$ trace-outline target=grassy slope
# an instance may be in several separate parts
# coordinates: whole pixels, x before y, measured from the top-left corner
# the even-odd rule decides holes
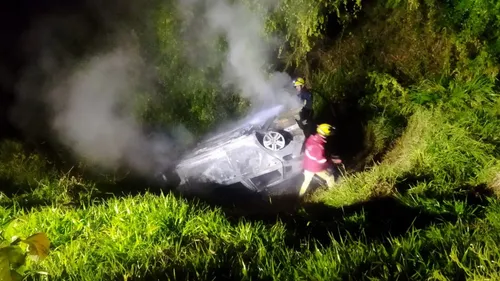
[[[346,89],[354,89],[353,95],[365,91],[374,92],[364,102],[374,111],[367,122],[367,136],[374,144],[370,146],[372,154],[387,151],[380,162],[365,171],[350,175],[334,190],[317,192],[298,209],[261,219],[241,218],[218,207],[170,195],[146,194],[93,200],[99,184],[55,170],[42,155],[25,152],[18,143],[2,142],[0,149],[0,173],[3,195],[0,199],[0,219],[3,237],[7,240],[15,235],[26,236],[38,231],[46,231],[53,244],[49,257],[40,264],[29,264],[27,274],[36,279],[53,280],[121,280],[169,277],[178,280],[238,279],[315,280],[360,280],[372,277],[376,280],[470,280],[498,279],[500,251],[497,246],[500,230],[500,202],[491,194],[500,189],[499,110],[499,98],[483,99],[496,93],[495,81],[489,78],[498,71],[483,57],[459,60],[460,54],[452,54],[457,38],[434,32],[427,24],[419,25],[423,15],[416,11],[396,10],[386,19],[378,20],[376,8],[369,21],[344,38],[342,45],[327,50],[319,71],[309,74],[321,90],[341,99]],[[375,88],[357,89],[352,84],[368,84],[367,71],[395,75],[374,75]],[[438,93],[442,99],[426,103],[431,93]],[[453,75],[440,77],[440,73],[451,74],[451,64],[458,65]],[[420,41],[425,48],[410,48]],[[399,28],[394,22],[405,22],[405,28]],[[183,112],[167,112],[173,116]]]
[[[57,204],[23,209],[18,206],[1,208],[0,215],[4,237],[25,236],[38,231],[45,231],[53,242],[51,256],[39,264],[29,264],[31,277],[44,280],[45,276],[34,271],[48,272],[52,280],[102,280],[168,276],[172,279],[189,280],[196,279],[207,280],[217,276],[229,279],[268,278],[272,279],[359,280],[365,275],[384,279],[399,277],[405,279],[417,280],[433,276],[445,276],[452,280],[467,276],[496,276],[499,253],[496,243],[500,226],[500,203],[465,189],[439,195],[411,192],[381,199],[374,199],[367,203],[334,208],[321,204],[306,204],[294,213],[263,221],[231,217],[220,209],[168,195],[145,194],[85,203],[77,208]],[[419,183],[413,189],[429,189],[426,183]],[[66,195],[62,194],[52,199],[63,199]]]

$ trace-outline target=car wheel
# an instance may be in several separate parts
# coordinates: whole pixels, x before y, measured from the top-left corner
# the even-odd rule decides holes
[[[278,151],[284,148],[286,143],[285,141],[285,137],[281,133],[273,131],[268,131],[264,136],[262,141],[265,148],[274,151]]]

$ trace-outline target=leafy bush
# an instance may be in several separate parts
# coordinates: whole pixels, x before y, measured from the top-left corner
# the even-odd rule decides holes
[[[75,203],[75,201],[83,200],[86,201],[91,193],[95,191],[95,185],[89,181],[84,181],[82,177],[78,175],[73,175],[68,171],[59,171],[54,164],[50,164],[49,158],[34,151],[28,151],[22,143],[11,141],[1,141],[0,146],[0,203],[21,208],[29,206],[32,204],[39,204],[55,202],[63,204]]]
[[[211,46],[210,50],[216,50],[217,54],[202,56],[217,60],[213,62],[206,62],[207,67],[199,67],[200,62],[194,63],[188,52],[192,47],[193,42],[186,42],[183,37],[181,21],[178,15],[175,1],[160,2],[151,13],[151,25],[144,27],[144,33],[141,37],[144,43],[143,49],[147,58],[155,67],[154,78],[157,82],[156,86],[143,93],[139,93],[137,99],[138,106],[137,111],[140,117],[149,124],[164,126],[181,123],[189,129],[193,134],[202,134],[212,129],[215,124],[237,116],[246,109],[244,100],[235,93],[231,93],[219,85],[223,60],[219,60],[225,49],[218,46]]]
[[[287,65],[299,66],[307,63],[306,59],[308,54],[324,36],[328,23],[332,26],[335,19],[341,26],[347,25],[352,19],[356,18],[357,14],[361,8],[361,1],[357,0],[350,0],[346,1],[340,0],[333,1],[319,0],[310,1],[304,0],[286,0],[279,3],[278,9],[268,18],[267,31],[271,33],[277,33],[285,38],[282,40],[287,43],[281,47],[282,55]]]
[[[0,280],[5,281],[18,280],[22,280],[22,276],[19,272],[20,270],[25,271],[27,270],[25,266],[26,262],[26,258],[28,255],[36,262],[44,259],[48,256],[50,244],[48,237],[43,233],[36,233],[24,239],[17,237],[13,237],[13,241],[7,246],[0,247]],[[25,251],[20,247],[20,243],[25,243],[28,247],[27,251]]]
[[[43,179],[47,174],[51,174],[54,172],[48,164],[48,159],[41,158],[41,155],[34,153],[27,153],[24,147],[21,143],[7,140],[0,143],[0,178],[5,184],[8,182],[13,185],[27,187],[36,185],[38,180]]]
[[[329,106],[328,101],[357,103],[363,114],[366,142],[371,154],[367,157],[371,167],[347,175],[334,189],[318,191],[298,211],[254,220],[230,217],[222,209],[168,195],[147,194],[91,201],[97,184],[55,170],[42,156],[24,152],[20,144],[9,142],[0,144],[0,179],[24,192],[18,195],[2,196],[0,216],[3,234],[10,235],[45,231],[55,247],[45,261],[32,267],[48,274],[51,280],[86,280],[163,278],[197,280],[220,278],[244,280],[257,279],[294,280],[298,279],[341,280],[377,279],[388,280],[429,280],[498,279],[500,206],[497,198],[486,198],[485,186],[500,194],[500,100],[498,96],[498,5],[487,1],[381,1],[362,5],[360,1],[286,0],[267,17],[268,32],[282,34],[287,41],[281,50],[285,62],[296,67],[327,100],[316,99],[315,109]],[[203,133],[216,123],[245,111],[246,102],[219,89],[216,77],[221,74],[216,60],[205,62],[212,67],[198,68],[193,66],[184,52],[188,46],[182,40],[173,1],[166,1],[151,13],[152,22],[143,35],[145,53],[156,68],[157,87],[139,96],[138,112],[146,122],[165,124],[180,122],[196,133]],[[341,30],[327,34],[326,27],[339,20]],[[247,0],[247,4],[259,11],[263,2]],[[206,42],[219,51],[223,51],[224,43]],[[28,278],[44,279],[34,271],[29,271]],[[30,210],[30,200],[44,203]]]
[[[388,153],[384,156],[381,163],[369,170],[348,178],[335,189],[318,194],[313,200],[323,201],[336,206],[350,202],[363,201],[373,197],[388,194],[396,190],[398,182],[403,181],[407,178],[421,178],[421,182],[430,183],[427,187],[437,193],[449,193],[464,186],[476,186],[490,183],[498,170],[498,142],[499,116],[495,110],[497,97],[492,81],[482,77],[465,82],[454,80],[446,86],[426,83],[407,89],[403,88],[391,75],[370,74],[375,85],[376,92],[366,97],[363,103],[368,105],[379,115],[369,122],[371,131],[368,141],[373,144],[373,154],[379,154],[385,147],[392,146]],[[434,94],[436,98],[423,104],[416,102],[414,96]],[[404,128],[404,133],[396,140],[398,130]],[[405,120],[405,122],[392,123],[388,121]]]

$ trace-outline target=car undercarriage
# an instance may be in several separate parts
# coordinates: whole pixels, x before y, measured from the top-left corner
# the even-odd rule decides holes
[[[177,180],[176,186],[189,186],[203,184],[212,184],[228,186],[235,184],[241,184],[249,189],[257,191],[270,188],[302,174],[302,148],[305,138],[303,131],[299,126],[297,121],[300,108],[288,109],[279,105],[256,112],[238,123],[231,128],[212,135],[199,142],[196,147],[183,155],[168,176],[164,175],[164,180],[171,180],[174,173]]]

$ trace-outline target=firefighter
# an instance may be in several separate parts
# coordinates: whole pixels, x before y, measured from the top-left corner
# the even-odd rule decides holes
[[[307,138],[305,145],[305,153],[303,162],[304,176],[304,181],[300,189],[299,195],[303,196],[307,190],[313,177],[317,175],[326,181],[328,186],[331,188],[335,182],[335,178],[328,170],[330,163],[338,164],[342,162],[340,159],[333,159],[327,160],[324,146],[326,142],[326,138],[332,134],[332,132],[335,128],[328,124],[320,124],[317,128],[317,133]]]
[[[299,114],[299,119],[300,117],[299,123],[307,138],[311,133],[313,114],[313,96],[311,92],[306,88],[304,79],[300,77],[296,78],[298,79],[293,80],[293,84],[298,92],[297,96],[302,101],[303,106]]]

